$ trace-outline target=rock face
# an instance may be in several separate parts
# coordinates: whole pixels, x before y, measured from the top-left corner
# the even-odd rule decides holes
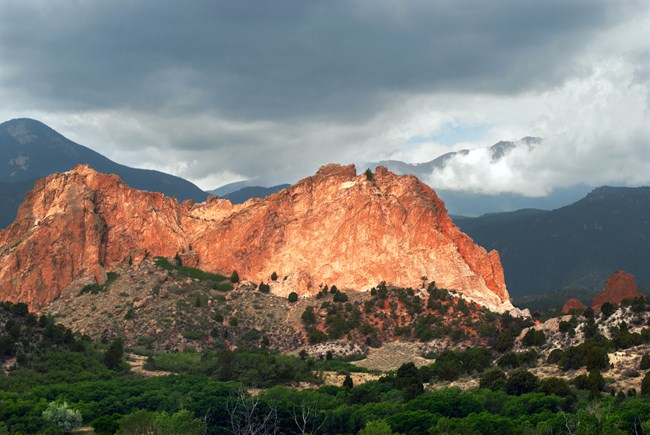
[[[562,309],[562,314],[570,314],[572,310],[576,309],[578,310],[582,310],[586,309],[586,307],[582,302],[577,299],[574,298],[570,298],[572,299],[567,300]]]
[[[294,290],[300,294],[315,294],[323,284],[336,284],[340,289],[367,290],[381,281],[400,286],[420,287],[423,275],[436,282],[438,287],[458,290],[467,297],[493,309],[503,311],[511,308],[497,251],[487,252],[458,229],[445,210],[444,204],[430,188],[412,176],[398,176],[381,167],[370,177],[356,174],[354,166],[327,165],[316,174],[262,200],[253,199],[239,205],[214,197],[200,204],[189,201],[182,203],[161,194],[130,189],[116,176],[99,173],[82,164],[71,171],[53,175],[39,181],[27,196],[14,223],[0,234],[0,299],[27,302],[35,307],[47,304],[58,296],[63,288],[78,280],[92,278],[100,283],[117,264],[132,260],[135,267],[145,257],[158,256],[170,257],[181,251],[191,258],[193,264],[205,270],[227,274],[236,269],[243,280],[270,282],[272,291],[283,296]],[[279,277],[277,281],[269,281],[274,271]]]
[[[625,299],[632,299],[642,296],[637,287],[636,281],[633,275],[624,271],[620,270],[613,273],[606,281],[605,290],[596,296],[592,303],[593,310],[600,310],[601,306],[606,302],[609,302],[613,304],[619,304]]]

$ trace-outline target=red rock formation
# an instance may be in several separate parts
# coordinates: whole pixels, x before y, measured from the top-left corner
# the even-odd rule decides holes
[[[582,302],[577,299],[574,298],[570,298],[572,299],[567,300],[562,309],[562,314],[570,314],[572,310],[576,309],[578,310],[582,310],[586,309],[586,307]]]
[[[596,296],[592,303],[592,308],[599,311],[601,307],[605,302],[609,302],[613,304],[619,304],[625,299],[631,299],[643,296],[638,292],[636,281],[633,275],[620,269],[611,275],[607,280],[605,286],[605,290]]]
[[[320,284],[335,284],[342,289],[366,290],[381,281],[400,286],[418,287],[424,275],[444,288],[455,289],[481,304],[500,310],[511,308],[498,252],[488,253],[458,229],[447,214],[444,204],[430,188],[412,176],[397,176],[381,166],[370,180],[365,174],[357,175],[354,166],[329,165],[289,188],[263,199],[254,199],[235,206],[226,200],[212,198],[203,203],[179,202],[162,194],[140,191],[127,187],[117,176],[98,173],[81,164],[72,171],[52,175],[38,182],[23,203],[13,224],[0,235],[0,298],[27,302],[34,306],[46,304],[58,296],[61,290],[76,280],[92,276],[101,283],[106,271],[131,257],[136,266],[145,256],[173,256],[177,252],[191,250],[192,263],[205,270],[227,273],[237,270],[241,278],[255,282],[268,281],[274,271],[281,279],[270,284],[273,292],[284,296],[293,290],[301,294],[316,294]]]

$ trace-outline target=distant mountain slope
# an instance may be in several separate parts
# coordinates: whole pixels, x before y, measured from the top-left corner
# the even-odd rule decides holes
[[[607,277],[615,270],[624,269],[634,274],[641,285],[650,283],[650,269],[647,262],[650,257],[650,187],[627,188],[621,187],[599,187],[574,204],[551,211],[529,210],[486,215],[476,218],[459,218],[455,223],[485,249],[497,249],[501,256],[508,288],[512,295],[532,294],[564,288],[587,289],[599,289]]]
[[[23,201],[25,193],[33,187],[36,180],[28,180],[26,181],[11,183],[0,182],[0,228],[9,225],[14,219],[19,206]]]
[[[227,184],[212,190],[209,190],[206,192],[214,196],[223,197],[226,195],[241,189],[251,186],[253,182],[250,180],[244,180]]]
[[[283,184],[275,186],[270,187],[254,186],[248,186],[233,192],[225,195],[224,198],[228,199],[234,204],[239,204],[243,203],[249,199],[254,198],[263,198],[267,196],[277,192],[290,186],[289,184]]]
[[[78,164],[87,163],[101,172],[118,174],[129,185],[137,189],[160,192],[173,196],[181,200],[192,199],[200,202],[207,198],[207,194],[187,180],[157,171],[131,168],[117,163],[86,147],[73,142],[39,121],[28,119],[15,119],[0,124],[0,183],[21,183],[14,186],[6,186],[1,194],[6,195],[5,191],[11,191],[10,197],[23,199],[24,193],[32,188],[34,180],[56,172],[68,171]],[[13,202],[3,203],[0,215],[0,226],[7,226],[12,220],[7,221],[7,216],[15,216],[18,207]]]

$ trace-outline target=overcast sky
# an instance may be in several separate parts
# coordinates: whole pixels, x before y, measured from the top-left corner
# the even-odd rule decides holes
[[[261,183],[293,182],[314,172],[322,164],[398,159],[409,162],[426,162],[448,151],[489,146],[501,140],[515,140],[525,136],[543,136],[544,142],[533,150],[521,149],[491,168],[480,152],[452,162],[446,170],[427,179],[434,187],[543,195],[553,188],[577,183],[624,185],[650,184],[650,2],[627,0],[464,1],[460,0],[237,1],[89,0],[0,0],[0,121],[23,116],[41,120],[74,141],[90,147],[120,163],[162,170],[190,179],[206,190],[240,179],[258,178]]]

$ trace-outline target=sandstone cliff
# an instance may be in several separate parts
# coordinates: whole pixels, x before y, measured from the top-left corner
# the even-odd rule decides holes
[[[593,309],[599,311],[601,307],[606,301],[616,305],[620,304],[625,299],[632,299],[642,296],[640,292],[638,291],[636,281],[633,275],[624,271],[620,270],[613,273],[607,280],[605,286],[605,290],[596,296],[593,301],[592,304]]]
[[[586,307],[582,302],[575,298],[571,298],[566,301],[566,302],[563,307],[561,313],[564,314],[569,314],[574,310],[584,310],[587,308]]]
[[[39,181],[25,199],[13,224],[0,234],[0,299],[25,301],[36,307],[49,303],[67,286],[76,280],[90,278],[102,283],[108,271],[131,258],[135,266],[146,256],[172,256],[184,250],[199,268],[228,274],[235,269],[244,280],[269,282],[274,271],[280,279],[270,284],[273,292],[284,296],[293,290],[301,294],[315,294],[321,284],[335,284],[342,289],[366,290],[382,281],[395,285],[419,287],[423,275],[436,282],[439,287],[457,290],[471,299],[498,311],[511,308],[498,252],[487,252],[458,229],[446,212],[444,204],[430,188],[412,176],[398,176],[381,167],[371,177],[356,174],[354,166],[327,165],[316,174],[264,199],[254,199],[238,206],[216,197],[199,204],[188,201],[180,204],[172,197],[128,188],[117,176],[98,173],[87,166],[81,165],[71,171],[53,175]]]

